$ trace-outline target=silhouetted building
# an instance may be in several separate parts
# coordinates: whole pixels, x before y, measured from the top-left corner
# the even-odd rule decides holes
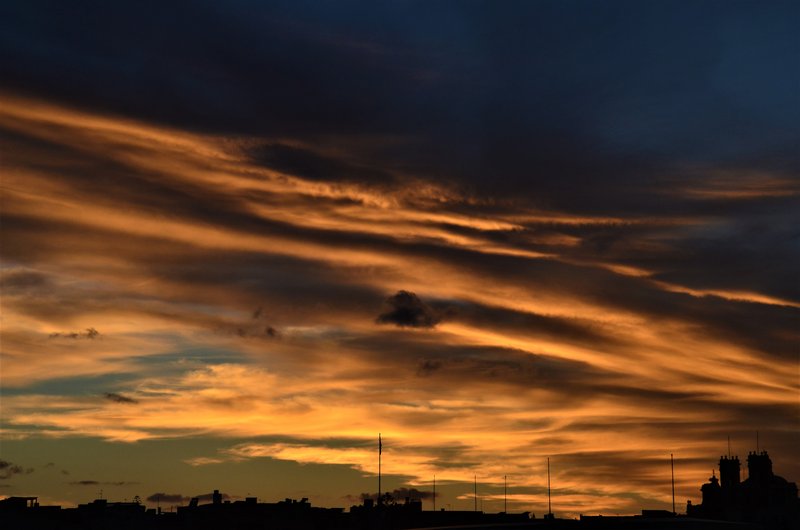
[[[769,529],[794,529],[800,527],[800,503],[796,484],[774,474],[772,468],[772,462],[765,450],[759,453],[751,452],[748,456],[748,479],[740,481],[740,462],[738,458],[721,457],[719,463],[720,481],[714,475],[701,487],[702,503],[698,505],[687,504],[687,516],[700,518],[755,523]]]
[[[287,530],[344,530],[348,523],[342,508],[324,508],[312,507],[307,498],[299,500],[287,499],[274,503],[259,503],[256,497],[248,497],[244,500],[226,501],[218,490],[214,490],[211,503],[201,505],[193,498],[189,505],[178,507],[176,524],[178,528],[190,528],[194,530],[215,529],[264,529]]]
[[[533,516],[529,512],[515,513],[488,513],[473,510],[465,511],[451,510],[423,511],[421,499],[406,498],[400,503],[389,494],[385,494],[382,504],[377,504],[370,498],[365,498],[361,506],[351,506],[349,513],[349,530],[398,530],[412,528],[456,527],[472,527],[476,529],[480,526],[492,527],[502,525],[530,523]]]
[[[23,528],[32,530],[57,528],[62,515],[61,506],[43,506],[39,504],[38,497],[23,497],[14,496],[0,500],[0,528]]]

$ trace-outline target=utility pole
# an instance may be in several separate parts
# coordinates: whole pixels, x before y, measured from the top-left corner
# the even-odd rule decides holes
[[[547,461],[547,474],[548,496],[548,516],[552,517],[551,500],[551,494],[550,471],[550,460],[548,456]]]
[[[675,504],[675,493],[674,470],[674,460],[672,452],[670,456],[671,458],[671,468],[672,490],[672,509],[673,515],[676,515]]]
[[[504,475],[504,513],[507,513],[507,475]]]
[[[379,462],[378,485],[378,506],[382,505],[382,496],[381,475],[381,466],[382,444],[381,435],[379,432]]]
[[[433,510],[435,513],[436,509],[436,478],[434,473],[433,480]]]
[[[478,512],[477,503],[477,475],[474,475],[474,511]]]

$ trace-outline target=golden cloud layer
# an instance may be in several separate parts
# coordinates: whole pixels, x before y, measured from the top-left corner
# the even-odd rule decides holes
[[[255,139],[211,137],[83,112],[6,94],[0,106],[0,127],[7,135],[2,178],[3,250],[2,380],[14,393],[3,397],[4,436],[94,436],[118,442],[174,437],[216,436],[254,439],[187,462],[195,467],[260,458],[348,465],[366,474],[376,474],[374,439],[378,431],[386,436],[385,472],[407,477],[409,484],[426,485],[434,473],[443,481],[498,483],[506,474],[515,487],[529,489],[512,497],[518,506],[543,511],[543,459],[553,458],[560,509],[567,513],[635,511],[643,499],[667,503],[668,454],[676,453],[681,470],[678,488],[681,498],[693,498],[727,432],[736,435],[760,428],[784,454],[776,467],[789,466],[790,448],[796,434],[798,384],[796,351],[798,302],[753,289],[719,289],[665,277],[687,234],[720,229],[724,218],[682,215],[657,219],[548,210],[519,201],[498,203],[415,177],[379,184],[305,178],[259,164],[246,149]],[[745,199],[798,193],[787,180],[775,177],[764,191],[752,177],[727,178],[700,189],[672,190],[690,201],[705,197]],[[403,328],[376,321],[387,298],[402,289],[418,294],[435,327]],[[103,392],[41,392],[50,381],[125,374],[125,383]],[[616,253],[593,250],[598,229],[620,238]],[[257,440],[271,436],[293,441],[268,443]],[[720,191],[741,181],[741,190]]]

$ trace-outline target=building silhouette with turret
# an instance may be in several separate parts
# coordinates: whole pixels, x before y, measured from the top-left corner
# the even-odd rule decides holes
[[[774,474],[770,457],[766,451],[749,453],[747,460],[748,478],[741,481],[741,464],[738,456],[721,456],[719,462],[719,479],[713,471],[708,483],[701,486],[702,503],[694,506],[690,500],[687,504],[687,516],[708,519],[754,523],[770,529],[794,529],[800,527],[800,503],[796,484]]]

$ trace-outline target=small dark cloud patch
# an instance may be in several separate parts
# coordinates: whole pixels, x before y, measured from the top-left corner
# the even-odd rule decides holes
[[[116,393],[111,392],[107,392],[103,394],[105,398],[109,400],[117,403],[130,404],[134,404],[138,403],[138,400]]]
[[[239,337],[246,338],[256,338],[260,337],[277,338],[280,334],[278,330],[271,326],[238,326],[235,332]]]
[[[168,493],[158,492],[146,497],[146,501],[154,503],[159,503],[176,504],[186,502],[189,500],[189,497],[183,496],[182,494],[174,493]]]
[[[431,491],[419,490],[415,488],[400,487],[390,492],[383,492],[384,501],[390,503],[403,502],[407,499],[412,500],[421,500],[432,499],[435,494]],[[377,502],[377,493],[362,493],[358,496],[348,495],[344,498],[351,502],[362,502],[367,499],[371,499]],[[437,492],[436,497],[438,498],[442,495]]]
[[[160,503],[173,504],[186,503],[192,498],[197,498],[200,503],[204,503],[211,502],[213,497],[213,493],[208,493],[192,496],[187,496],[177,493],[171,493],[157,492],[148,496],[145,500],[152,503]],[[233,497],[223,492],[221,495],[223,500],[229,500]]]
[[[108,481],[86,480],[80,480],[78,481],[73,481],[68,483],[69,485],[80,486],[92,486],[99,485],[116,486],[135,485],[139,482],[125,481]]]
[[[80,339],[94,339],[100,336],[100,332],[93,327],[91,327],[81,332],[76,331],[66,332],[56,332],[50,333],[49,338],[53,339],[57,338]]]
[[[28,474],[32,473],[35,470],[32,468],[23,468],[22,466],[14,464],[8,461],[0,460],[0,479],[8,479],[15,475]]]
[[[55,467],[55,463],[51,462],[49,462],[42,466],[44,468],[50,468]]]
[[[442,368],[442,362],[434,360],[426,359],[421,361],[418,367],[417,371],[417,375],[421,376],[425,376],[429,375],[438,370]]]
[[[392,309],[376,317],[376,322],[382,324],[394,324],[399,327],[429,328],[433,328],[445,317],[444,313],[433,308],[424,302],[414,293],[405,290],[401,290],[387,299],[386,304]]]
[[[226,334],[231,333],[243,338],[277,338],[281,335],[279,331],[267,321],[267,315],[262,305],[252,312],[252,317],[249,321],[236,323],[236,322],[223,324],[219,329],[219,331]]]
[[[410,488],[402,487],[394,490],[391,494],[394,498],[398,500],[408,498],[414,500],[432,499],[434,497],[434,493],[430,491],[419,490],[415,488]],[[440,495],[436,495],[437,497]]]
[[[48,283],[47,277],[41,273],[25,270],[16,270],[0,274],[0,287],[5,292],[20,292],[46,286]]]

